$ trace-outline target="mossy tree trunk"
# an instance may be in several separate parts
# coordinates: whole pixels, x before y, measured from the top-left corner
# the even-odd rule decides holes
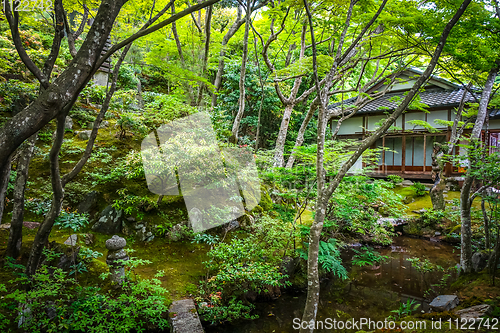
[[[0,169],[0,225],[2,220],[5,207],[7,188],[9,183],[11,170],[11,156],[8,156],[6,160],[3,164]]]
[[[69,110],[68,106],[57,119],[57,125],[56,136],[50,153],[51,173],[53,196],[51,207],[36,235],[32,246],[26,269],[26,275],[34,275],[41,259],[42,253],[56,219],[59,215],[64,197],[64,189],[65,185],[74,179],[82,169],[90,157],[98,132],[101,123],[109,107],[111,100],[116,88],[119,70],[126,56],[133,43],[129,43],[125,47],[115,65],[110,79],[111,83],[100,111],[95,120],[84,154],[71,170],[61,178],[59,164],[59,153],[64,137],[66,116]],[[151,24],[159,19],[170,7],[171,3],[165,6],[159,13],[145,23],[138,33],[140,33],[146,30]]]
[[[245,8],[246,10],[246,14],[245,27],[243,41],[243,49],[240,72],[239,83],[239,91],[238,110],[233,123],[231,141],[236,144],[238,141],[240,124],[245,110],[246,94],[245,80],[246,76],[246,68],[248,56],[248,43],[249,33],[251,22],[251,17],[252,9],[254,2],[253,0],[247,0]]]
[[[16,171],[17,171],[15,185],[14,183],[13,202],[13,207],[11,225],[7,247],[6,256],[16,258],[19,256],[22,243],[22,232],[24,213],[25,190],[28,176],[29,167],[35,145],[38,135],[35,134],[27,140],[18,160]]]
[[[465,121],[463,125],[459,128],[458,126],[465,106],[466,95],[472,86],[470,82],[465,89],[463,94],[451,129],[451,133],[449,141],[445,146],[435,142],[432,154],[432,172],[435,177],[435,181],[434,185],[431,189],[430,194],[432,204],[434,210],[445,210],[445,205],[444,192],[446,185],[446,181],[444,169],[445,169],[445,161],[446,155],[452,154],[455,147],[469,121]]]
[[[342,56],[344,39],[348,29],[355,2],[351,1],[347,15],[344,30],[339,38],[338,49],[333,64],[326,78],[324,87],[320,90],[320,83],[318,77],[317,64],[312,17],[307,0],[303,0],[308,18],[313,50],[313,75],[315,82],[315,86],[320,102],[320,108],[318,118],[317,155],[316,163],[317,169],[317,191],[316,216],[310,231],[308,262],[308,290],[302,320],[307,326],[300,325],[300,333],[313,332],[314,330],[319,302],[320,287],[318,273],[318,260],[319,242],[325,216],[325,210],[332,195],[345,175],[367,149],[371,147],[381,137],[385,134],[416,96],[420,88],[428,79],[436,66],[447,39],[452,29],[464,12],[471,0],[465,0],[451,19],[444,28],[429,64],[426,69],[416,81],[402,102],[383,124],[368,137],[363,140],[348,161],[343,164],[329,184],[326,184],[326,173],[324,167],[324,152],[326,121],[326,109],[329,101],[328,94],[331,88],[329,84],[331,77],[337,74],[338,65]],[[348,54],[356,47],[358,43],[383,10],[387,1],[383,1],[377,12],[361,31],[358,37],[345,52]]]
[[[461,220],[461,257],[460,261],[461,269],[466,273],[472,272],[472,249],[471,210],[472,202],[476,194],[471,195],[471,191],[475,178],[473,174],[473,170],[469,168],[466,173],[464,183],[461,190],[460,200]],[[482,130],[486,117],[489,103],[493,87],[500,65],[500,58],[489,72],[484,88],[482,92],[478,110],[478,114],[470,137],[470,145],[473,147],[479,147],[480,143]]]

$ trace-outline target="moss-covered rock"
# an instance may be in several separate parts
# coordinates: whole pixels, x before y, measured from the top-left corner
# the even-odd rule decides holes
[[[252,214],[261,214],[265,211],[264,210],[260,205],[258,205],[254,207],[251,211]]]
[[[271,198],[269,194],[267,189],[262,184],[261,189],[261,199],[259,205],[260,206],[261,206],[264,211],[268,211],[272,210],[273,206],[273,203]]]

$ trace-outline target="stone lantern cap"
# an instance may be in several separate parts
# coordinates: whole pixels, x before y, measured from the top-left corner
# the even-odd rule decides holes
[[[117,251],[124,248],[126,245],[126,240],[123,238],[119,236],[115,235],[113,235],[112,238],[108,239],[105,243],[106,248],[110,251]]]

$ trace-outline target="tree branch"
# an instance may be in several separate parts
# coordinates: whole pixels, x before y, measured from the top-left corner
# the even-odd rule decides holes
[[[51,51],[44,64],[43,74],[47,80],[50,80],[50,75],[53,69],[53,67],[58,56],[61,44],[62,39],[64,36],[64,17],[65,17],[63,5],[62,0],[54,0],[55,24],[54,28],[55,32],[51,48]]]
[[[16,10],[13,16],[10,5],[10,1],[4,1],[5,14],[7,18],[12,36],[13,42],[20,57],[23,62],[28,69],[37,79],[45,90],[48,87],[49,83],[48,79],[36,65],[28,55],[23,45],[20,37],[18,23],[19,25],[19,14]]]
[[[386,132],[396,119],[400,116],[416,95],[422,85],[431,75],[437,63],[451,30],[458,21],[471,1],[472,0],[465,0],[463,2],[453,17],[446,25],[441,35],[440,39],[429,64],[423,74],[419,77],[402,102],[378,130],[374,132],[374,134],[365,139],[347,162],[343,164],[339,171],[330,184],[325,194],[328,199],[332,194],[343,177],[354,164],[366,149],[370,147],[376,140]]]
[[[194,5],[182,11],[159,23],[144,30],[139,31],[128,38],[117,44],[113,45],[105,55],[100,58],[95,67],[96,71],[113,53],[139,38],[147,35],[160,29],[193,12],[214,4],[221,0],[208,0],[202,3]]]

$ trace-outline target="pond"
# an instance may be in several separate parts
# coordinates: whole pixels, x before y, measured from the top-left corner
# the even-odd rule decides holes
[[[428,310],[428,303],[424,298],[424,294],[432,285],[440,282],[444,273],[429,272],[425,273],[416,270],[408,259],[417,257],[422,260],[426,259],[432,263],[446,268],[456,266],[459,261],[459,255],[460,251],[447,244],[402,236],[395,238],[391,246],[378,249],[381,254],[390,257],[385,262],[379,265],[362,267],[352,266],[351,259],[354,254],[353,250],[346,250],[343,254],[344,265],[348,268],[351,281],[346,283],[341,283],[331,280],[322,281],[319,309],[317,319],[322,321],[326,318],[339,318],[344,312],[355,319],[364,318],[369,318],[373,320],[383,320],[391,314],[390,310],[398,309],[400,301],[405,302],[409,297],[421,304],[420,310]],[[280,332],[297,332],[293,327],[293,318],[301,318],[306,295],[302,293],[294,294],[287,291],[275,302],[257,303],[255,313],[259,315],[258,319],[251,321],[242,321],[235,323],[212,327],[204,327],[207,333],[223,333],[236,332],[241,333]],[[317,332],[326,332],[327,330],[317,330]]]

